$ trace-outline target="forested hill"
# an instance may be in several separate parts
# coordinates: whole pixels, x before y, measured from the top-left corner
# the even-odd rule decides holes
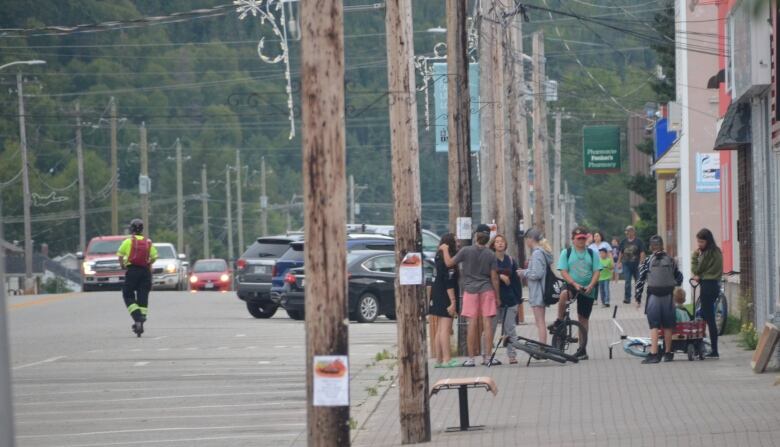
[[[226,256],[225,166],[235,164],[235,149],[241,149],[244,179],[245,231],[248,242],[259,233],[259,173],[261,156],[268,162],[268,199],[272,206],[290,204],[301,191],[299,121],[295,138],[290,139],[283,63],[266,64],[257,55],[258,40],[265,35],[265,51],[274,56],[279,44],[269,27],[250,15],[241,21],[233,7],[205,17],[187,16],[175,23],[116,26],[63,34],[45,31],[0,35],[0,63],[29,59],[44,59],[48,64],[23,68],[34,217],[51,219],[33,222],[35,244],[48,243],[53,253],[75,250],[78,243],[78,220],[58,218],[60,212],[77,210],[74,108],[78,100],[82,113],[87,179],[88,237],[110,232],[109,101],[112,96],[118,104],[120,219],[122,224],[138,214],[139,127],[143,121],[148,131],[152,193],[151,227],[153,239],[175,241],[175,140],[180,139],[185,157],[185,205],[186,240],[194,257],[201,253],[201,207],[199,202],[201,165],[207,165],[209,178],[209,207],[215,255]],[[626,119],[627,115],[592,82],[596,78],[625,108],[635,110],[654,98],[647,82],[655,64],[652,50],[622,49],[642,46],[622,33],[596,26],[597,33],[578,22],[532,10],[526,30],[545,29],[550,77],[560,81],[560,106],[574,117],[564,123],[564,157],[567,177],[582,199],[580,218],[615,227],[629,218],[623,176],[582,179],[579,133],[583,122]],[[345,29],[347,84],[347,132],[348,170],[362,188],[360,222],[387,223],[391,221],[390,152],[387,118],[384,9],[362,7],[376,2],[367,0],[346,0]],[[178,0],[159,2],[119,0],[27,1],[8,1],[0,11],[0,28],[33,28],[131,20],[215,7],[216,1]],[[0,178],[3,214],[9,218],[22,216],[21,181],[12,181],[21,168],[14,68],[0,73],[5,93],[0,98]],[[419,98],[424,224],[440,232],[447,225],[446,155],[433,153],[434,131],[425,131],[422,93]],[[426,30],[445,26],[444,0],[414,1],[415,53],[428,55],[444,36]],[[298,90],[299,42],[291,41],[291,63],[296,119],[300,114]],[[638,9],[627,0],[619,0],[636,19],[650,21],[664,1]],[[581,3],[549,1],[549,6],[594,15],[604,12]],[[287,224],[284,210],[270,212],[269,225],[273,232],[283,231]],[[8,240],[22,240],[22,224],[10,223],[4,226]],[[590,213],[595,204],[606,206],[616,218],[603,221],[604,212]],[[565,49],[554,25],[564,38],[584,42]],[[292,228],[302,226],[299,209],[291,212]],[[607,11],[626,18],[626,12]]]

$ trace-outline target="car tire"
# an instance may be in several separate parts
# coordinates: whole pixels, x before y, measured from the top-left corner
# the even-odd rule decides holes
[[[305,315],[303,311],[291,310],[286,310],[286,312],[291,319],[295,320],[300,321],[305,319]]]
[[[255,303],[247,302],[246,305],[247,309],[252,316],[259,319],[267,319],[272,317],[276,312],[279,307],[270,303]]]
[[[395,312],[389,312],[385,314],[385,317],[389,320],[393,320],[394,322],[397,318],[397,317]]]
[[[357,305],[355,311],[355,316],[357,321],[363,323],[370,323],[375,321],[379,314],[379,307],[380,305],[379,300],[375,294],[369,292],[361,295],[357,302]]]

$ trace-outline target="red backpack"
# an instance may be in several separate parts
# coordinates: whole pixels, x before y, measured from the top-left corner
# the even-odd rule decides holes
[[[150,266],[150,254],[152,245],[152,241],[148,239],[137,239],[134,235],[131,239],[131,246],[130,253],[128,257],[128,263],[135,266],[146,267]]]

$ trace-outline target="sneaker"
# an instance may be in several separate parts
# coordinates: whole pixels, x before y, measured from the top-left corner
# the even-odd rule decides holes
[[[475,367],[475,363],[474,359],[467,359],[467,360],[463,362],[461,366],[466,367]]]
[[[518,364],[518,360],[515,358],[510,358],[508,362],[510,364]]]
[[[449,362],[443,363],[439,366],[442,368],[453,368],[459,366],[459,362],[455,359],[451,359]]]
[[[670,362],[674,360],[674,353],[669,352],[664,354],[663,359],[664,362]]]
[[[623,303],[626,304],[630,304],[630,299],[628,300],[624,300]]]
[[[652,353],[648,355],[646,359],[645,359],[640,363],[645,364],[655,364],[660,363],[661,359],[660,355]]]
[[[719,354],[714,352],[711,352],[705,355],[706,360],[707,359],[719,359]]]
[[[502,365],[502,362],[496,358],[493,358],[491,361],[489,358],[487,362],[485,362],[485,366],[498,366]]]
[[[600,307],[604,308],[608,308],[611,306],[608,304],[602,304],[602,306]]]
[[[578,350],[574,355],[579,361],[588,360],[589,358],[585,350]]]

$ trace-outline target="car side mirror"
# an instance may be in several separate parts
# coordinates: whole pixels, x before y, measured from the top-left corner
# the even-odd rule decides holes
[[[182,260],[183,262],[186,258],[186,255],[182,253],[179,253],[178,255],[178,259]]]
[[[76,255],[77,259],[82,260],[84,260],[84,253],[80,251],[76,253]]]

